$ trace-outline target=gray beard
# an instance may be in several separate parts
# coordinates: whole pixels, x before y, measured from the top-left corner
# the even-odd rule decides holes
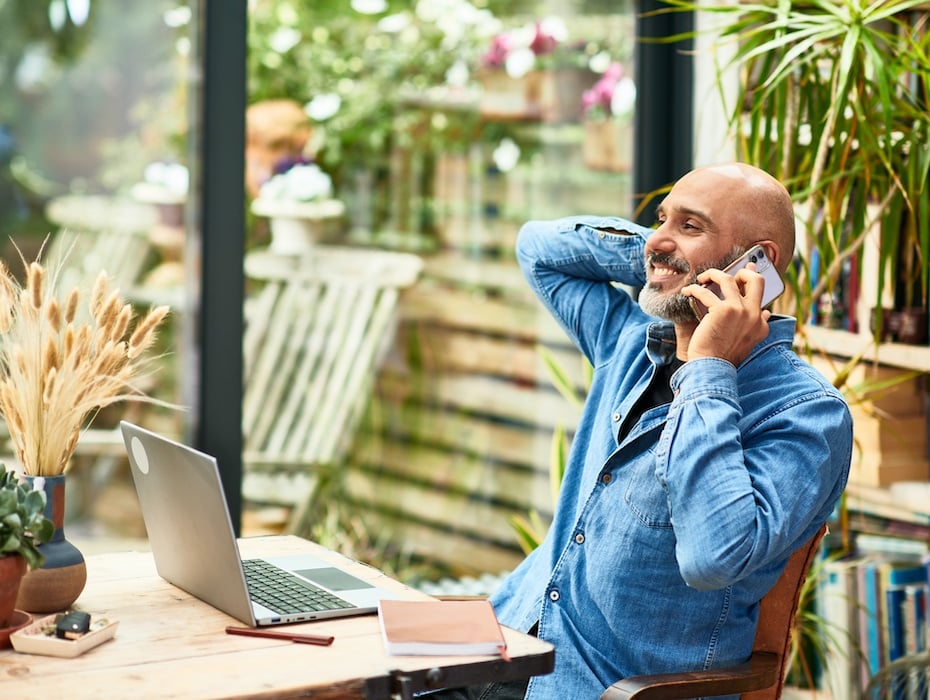
[[[690,304],[689,297],[679,293],[669,296],[663,295],[658,289],[647,284],[641,291],[639,295],[639,305],[648,314],[676,323],[694,323],[698,320]]]
[[[690,303],[690,298],[680,293],[672,295],[664,295],[658,286],[648,284],[641,290],[638,299],[639,305],[648,314],[676,323],[686,324],[696,323],[698,319]],[[746,249],[735,246],[728,257],[702,266],[694,272],[688,284],[696,283],[698,275],[705,270],[713,268],[722,269],[741,255]]]

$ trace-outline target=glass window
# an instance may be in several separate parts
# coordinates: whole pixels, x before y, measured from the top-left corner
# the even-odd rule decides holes
[[[70,467],[70,505],[77,515],[107,520],[131,517],[133,497],[122,499],[122,508],[102,497],[125,473],[114,431],[119,418],[132,418],[169,435],[182,436],[189,414],[157,403],[185,404],[181,338],[186,316],[184,309],[185,289],[190,286],[185,267],[186,229],[195,216],[188,202],[191,128],[189,116],[196,13],[186,3],[169,0],[38,0],[26,3],[0,3],[0,236],[3,260],[21,279],[24,261],[41,260],[62,299],[73,288],[81,290],[82,309],[87,309],[98,274],[104,270],[123,301],[131,303],[137,320],[150,308],[168,304],[172,311],[161,325],[154,345],[139,364],[131,384],[156,402],[119,402],[90,415],[93,430],[83,433]],[[95,323],[79,309],[75,323]],[[137,518],[126,524],[135,535],[141,532]]]
[[[250,218],[247,260],[246,430],[270,430],[267,413],[282,409],[281,435],[246,446],[244,494],[247,515],[261,514],[332,545],[351,543],[352,555],[379,561],[426,557],[441,565],[494,572],[519,561],[521,540],[511,518],[525,518],[539,534],[552,509],[550,474],[553,435],[572,433],[587,380],[583,361],[529,293],[514,260],[513,249],[519,225],[532,218],[553,218],[580,213],[632,215],[632,143],[636,100],[633,3],[581,1],[552,5],[496,0],[356,0],[349,4],[259,0],[250,5],[247,171]],[[344,294],[375,295],[381,280],[367,275],[364,263],[380,252],[415,254],[424,264],[415,283],[400,289],[391,324],[342,339],[329,325],[325,281],[316,292],[302,291],[306,327],[278,318],[305,348],[281,347],[276,373],[261,378],[251,406],[249,392],[268,344],[249,344],[249,329],[265,323],[266,314],[248,315],[282,269],[320,279],[343,272]],[[321,353],[328,340],[356,364],[329,396],[308,386],[288,413],[287,390],[300,381],[301,354]],[[333,306],[362,325],[369,307],[362,301]],[[331,256],[333,245],[356,256],[357,266],[341,271]],[[366,340],[384,349],[370,366],[358,355]],[[316,452],[329,436],[339,444],[333,452]],[[304,235],[294,231],[298,220],[313,222]],[[274,511],[268,504],[295,505],[296,511]],[[324,421],[341,407],[343,417],[331,425]]]

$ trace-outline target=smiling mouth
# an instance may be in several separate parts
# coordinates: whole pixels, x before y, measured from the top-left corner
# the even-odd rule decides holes
[[[675,278],[679,276],[683,273],[676,269],[664,266],[654,265],[651,269],[650,279],[655,282],[660,282]]]
[[[651,256],[648,261],[649,271],[649,282],[656,285],[662,285],[668,282],[677,280],[686,275],[689,271],[689,267],[673,264],[666,256]]]

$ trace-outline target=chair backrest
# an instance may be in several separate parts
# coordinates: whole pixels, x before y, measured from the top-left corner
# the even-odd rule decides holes
[[[827,531],[825,524],[808,542],[792,554],[785,569],[776,584],[763,598],[760,604],[759,620],[753,650],[777,654],[782,663],[777,684],[767,689],[742,694],[742,700],[775,700],[781,697],[789,657],[794,625],[803,586],[806,580],[811,564],[817,554],[820,543]]]
[[[393,337],[399,291],[417,281],[423,260],[412,254],[318,245],[304,256],[286,256],[263,252],[246,258],[246,273],[251,284],[260,287],[247,299],[244,344],[245,377],[243,412],[245,478],[243,488],[246,498],[286,504],[301,497],[299,483],[288,489],[280,486],[289,480],[288,472],[300,480],[313,465],[331,464],[342,456],[370,392],[378,366]],[[285,474],[285,478],[255,478],[260,473]],[[269,488],[276,493],[249,493],[253,490]]]
[[[124,297],[129,296],[154,256],[154,248],[148,236],[159,220],[157,211],[152,205],[100,195],[67,195],[50,201],[46,214],[59,228],[42,255],[45,261],[57,267],[61,266],[59,277],[60,289],[68,290],[77,286],[88,295],[100,271],[106,271],[113,287],[118,288]]]

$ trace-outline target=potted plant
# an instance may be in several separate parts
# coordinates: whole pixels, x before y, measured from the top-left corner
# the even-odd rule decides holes
[[[621,63],[614,61],[593,86],[582,95],[582,109],[584,120],[583,162],[589,169],[613,172],[625,172],[631,168],[633,139],[632,129],[636,95],[636,87],[633,79],[629,76]]]
[[[86,580],[86,568],[80,552],[63,535],[65,476],[82,432],[100,408],[122,400],[147,398],[133,385],[146,361],[145,352],[154,342],[156,330],[169,311],[165,305],[152,309],[138,320],[131,305],[123,301],[117,289],[112,289],[106,273],[101,273],[85,302],[82,289],[74,288],[60,299],[55,283],[59,271],[48,271],[41,263],[23,261],[27,277],[24,285],[0,261],[0,416],[5,421],[16,458],[27,481],[40,479],[46,496],[45,515],[53,520],[54,531],[42,550],[45,562],[27,574],[20,589],[17,607],[32,612],[49,612],[67,608],[79,596]]]
[[[480,59],[476,76],[483,87],[481,106],[482,113],[496,118],[507,117],[533,119],[556,123],[576,122],[581,115],[581,94],[594,84],[603,67],[597,70],[597,64],[604,54],[598,42],[587,38],[573,39],[563,19],[552,16],[497,33]]]
[[[43,515],[47,498],[39,482],[28,488],[21,483],[14,472],[8,470],[4,464],[0,463],[0,630],[12,626],[16,602],[21,579],[28,569],[37,569],[45,559],[37,545],[50,539],[53,531],[52,522]]]
[[[785,183],[794,198],[803,233],[798,242],[799,254],[788,276],[792,294],[785,297],[798,321],[798,337],[809,356],[823,355],[808,328],[817,323],[858,333],[869,333],[869,308],[876,308],[872,331],[877,342],[893,305],[927,305],[927,264],[930,247],[927,182],[930,171],[930,56],[925,11],[919,10],[922,0],[840,0],[706,2],[666,0],[667,11],[704,12],[718,72],[717,86],[738,158],[764,168]],[[833,383],[845,390],[855,415],[857,436],[871,416],[862,409],[864,396],[913,378],[913,373],[853,387],[853,370],[866,354],[864,350],[835,372]],[[836,644],[813,613],[799,616],[798,645],[810,649]],[[803,676],[804,655],[795,648],[796,673]],[[897,419],[882,411],[880,420]]]
[[[346,204],[352,233],[385,232],[397,225],[388,203],[399,176],[393,156],[398,149],[446,142],[472,130],[476,117],[466,110],[451,110],[441,119],[431,119],[412,136],[404,121],[411,119],[410,101],[434,99],[437,93],[453,100],[469,95],[468,84],[480,44],[499,26],[490,13],[465,0],[438,3],[431,0],[418,0],[400,5],[388,3],[294,3],[287,0],[264,0],[249,11],[249,104],[288,97],[305,108],[315,147],[314,159],[332,178],[335,195]]]
[[[345,212],[345,204],[333,196],[332,179],[314,162],[296,162],[277,173],[261,185],[258,196],[252,203],[252,210],[255,214],[270,218],[271,238],[270,252],[285,255],[303,254],[310,250],[315,243],[336,236],[341,230]]]

